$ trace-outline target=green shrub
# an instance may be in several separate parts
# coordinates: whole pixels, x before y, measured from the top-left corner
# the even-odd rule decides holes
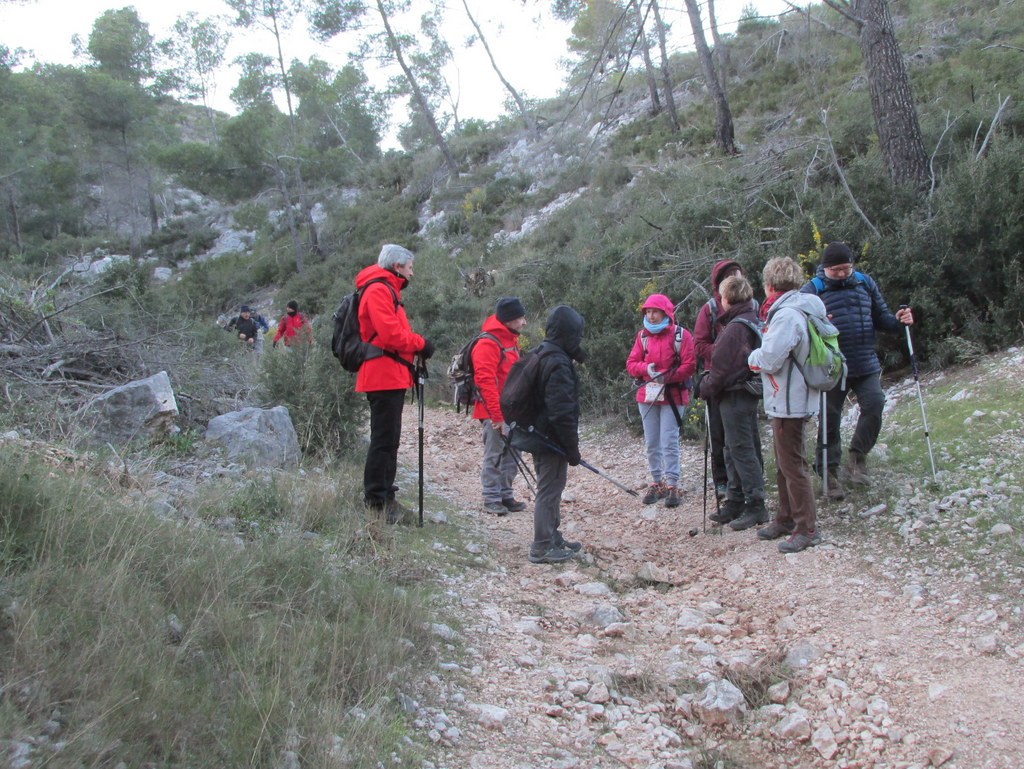
[[[354,376],[344,372],[330,351],[331,324],[325,321],[314,326],[315,343],[311,345],[296,345],[265,352],[260,373],[260,393],[265,402],[288,407],[303,453],[324,454],[347,454],[360,450],[360,439],[365,417],[364,398],[354,392]]]

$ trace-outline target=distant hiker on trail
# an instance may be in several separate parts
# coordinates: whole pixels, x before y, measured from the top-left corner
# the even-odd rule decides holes
[[[810,417],[818,414],[819,392],[809,388],[796,362],[806,360],[810,344],[806,313],[825,318],[825,307],[819,298],[799,292],[804,279],[801,266],[790,257],[777,257],[768,261],[763,270],[763,280],[768,294],[778,292],[765,328],[761,347],[752,351],[747,359],[750,369],[761,374],[764,396],[764,409],[771,421],[777,470],[778,508],[775,518],[769,525],[756,531],[759,539],[768,540],[789,536],[777,546],[781,553],[794,553],[819,543],[821,538],[816,526],[816,510],[811,475],[804,453],[805,428]]]
[[[649,469],[653,481],[642,500],[644,504],[653,504],[664,498],[666,507],[673,508],[680,504],[678,489],[680,474],[679,432],[690,396],[686,383],[694,374],[696,367],[693,336],[675,322],[673,304],[665,294],[651,294],[643,304],[643,328],[638,332],[626,362],[626,372],[639,383],[636,396],[642,421]]]
[[[298,310],[298,304],[294,299],[287,303],[285,315],[280,319],[271,345],[276,348],[279,340],[283,339],[286,347],[290,347],[297,342],[312,343],[312,331],[306,317]]]
[[[559,305],[551,310],[546,320],[544,341],[533,351],[539,355],[539,368],[534,385],[536,399],[539,410],[531,425],[518,425],[512,432],[512,443],[515,448],[533,454],[537,484],[534,515],[534,538],[529,551],[529,559],[532,563],[547,564],[562,562],[575,556],[582,549],[579,542],[565,540],[559,529],[561,496],[566,484],[568,466],[578,466],[581,461],[578,432],[579,419],[578,378],[573,361],[582,363],[587,355],[581,346],[585,322],[577,311],[567,305]]]
[[[239,340],[254,349],[257,341],[260,329],[265,333],[269,331],[269,327],[265,319],[260,315],[253,316],[251,309],[248,305],[242,305],[238,316],[231,319],[226,326],[226,330],[236,332]]]
[[[816,294],[823,301],[831,321],[839,330],[839,346],[846,359],[848,370],[845,390],[840,385],[826,394],[827,433],[826,440],[829,497],[843,498],[843,491],[836,474],[841,458],[841,416],[848,392],[853,390],[860,408],[857,424],[850,442],[845,475],[851,483],[869,485],[866,456],[876,444],[881,429],[885,395],[880,383],[881,367],[875,348],[875,329],[898,333],[905,326],[913,325],[914,319],[910,308],[899,309],[894,315],[888,308],[874,280],[866,274],[853,270],[854,254],[844,242],[832,242],[825,248],[815,277],[801,289],[803,293]],[[822,473],[820,453],[816,458],[816,469]]]
[[[527,324],[526,311],[521,301],[515,297],[506,297],[498,300],[494,313],[486,318],[481,327],[481,333],[492,335],[482,337],[474,344],[470,353],[475,384],[478,394],[472,416],[481,421],[484,447],[481,471],[481,481],[484,509],[486,513],[502,516],[524,510],[527,504],[514,498],[512,486],[517,472],[517,452],[507,443],[509,430],[501,411],[499,397],[512,364],[519,359],[518,337]]]
[[[714,343],[723,326],[719,292],[722,281],[733,275],[745,275],[742,267],[734,260],[722,260],[715,263],[711,273],[712,297],[699,309],[694,325],[694,346],[698,361],[704,371],[708,371],[712,364],[711,360]],[[707,402],[707,413],[711,455],[711,469],[718,498],[724,498],[728,484],[728,477],[724,457],[724,430],[721,416],[717,403]]]
[[[714,345],[711,367],[701,381],[699,395],[708,403],[716,403],[724,428],[724,456],[728,480],[726,497],[718,512],[709,517],[719,524],[728,523],[733,530],[740,531],[768,522],[769,516],[765,503],[764,478],[760,452],[760,431],[758,417],[760,398],[745,387],[744,382],[752,378],[747,358],[761,343],[756,329],[759,324],[753,301],[753,290],[746,278],[734,274],[720,283],[720,313],[723,323]],[[758,376],[757,387],[762,386]]]
[[[425,361],[434,354],[434,346],[430,341],[412,331],[401,301],[401,291],[409,285],[414,273],[414,254],[399,245],[387,244],[381,250],[377,263],[361,270],[355,278],[355,288],[362,291],[359,303],[358,314],[361,338],[385,351],[383,355],[365,360],[357,372],[355,390],[366,394],[370,410],[370,440],[364,467],[364,503],[370,513],[383,517],[387,523],[412,524],[413,512],[395,500],[395,481],[406,390],[413,385],[413,356],[418,355]]]

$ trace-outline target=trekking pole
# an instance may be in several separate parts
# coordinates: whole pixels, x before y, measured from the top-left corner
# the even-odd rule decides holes
[[[427,375],[426,365],[421,356],[416,356],[416,393],[418,401],[418,527],[423,527],[424,511],[424,392]]]
[[[707,509],[708,487],[710,441],[709,410],[705,401],[705,430],[704,453],[704,474],[703,497],[703,517],[702,530],[706,535]]]
[[[933,480],[937,480],[937,476],[927,420],[921,386],[919,378],[919,373],[915,355],[909,325],[904,324],[905,331],[912,372],[915,383],[921,411],[924,431],[929,457]],[[899,309],[908,309],[908,305],[901,305]]]
[[[598,475],[633,497],[639,497],[638,491],[629,488],[624,485],[581,458],[579,464],[586,469]],[[567,456],[562,448],[540,433],[531,425],[525,429],[541,440],[545,445],[555,453],[563,457]]]
[[[818,465],[822,481],[822,494],[827,500],[828,494],[828,466],[827,459],[828,455],[827,442],[827,396],[825,391],[821,391],[819,399],[819,418]]]
[[[713,453],[714,450],[710,435],[710,409],[707,401],[705,401],[705,417],[706,439],[709,453]],[[716,511],[716,515],[721,513],[720,501],[718,494],[717,485],[712,477],[712,483],[715,487],[714,492],[714,496]],[[723,534],[724,526],[719,526],[719,534]],[[705,493],[706,495],[707,484],[705,482]],[[706,529],[706,521],[705,526]]]
[[[510,437],[502,433],[501,435],[504,443],[504,447],[501,456],[500,454],[493,464],[496,469],[500,467],[501,461],[506,452],[510,453],[519,471],[531,492],[535,492],[534,485],[536,482],[536,478],[526,463],[522,458],[519,452],[512,447]]]

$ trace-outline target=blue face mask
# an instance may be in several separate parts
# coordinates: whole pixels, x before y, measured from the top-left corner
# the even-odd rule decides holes
[[[657,334],[667,328],[671,320],[667,316],[659,324],[653,324],[645,317],[643,322],[646,330],[652,334]]]

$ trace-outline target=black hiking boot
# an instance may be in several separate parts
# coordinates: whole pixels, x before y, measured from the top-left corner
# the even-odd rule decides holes
[[[503,498],[500,503],[505,507],[508,512],[521,512],[527,508],[527,504],[523,501],[517,500],[513,497],[508,498]]]
[[[743,513],[745,509],[745,505],[743,501],[739,500],[726,499],[721,505],[718,512],[710,515],[709,519],[714,522],[720,524],[726,524],[740,517]]]
[[[553,564],[567,561],[575,557],[576,553],[567,547],[562,547],[554,546],[541,553],[535,553],[532,548],[528,558],[530,562],[536,564]]]
[[[730,528],[736,531],[740,531],[745,530],[757,525],[768,523],[770,517],[763,499],[748,502],[744,507],[743,513],[737,518],[729,523]]]

